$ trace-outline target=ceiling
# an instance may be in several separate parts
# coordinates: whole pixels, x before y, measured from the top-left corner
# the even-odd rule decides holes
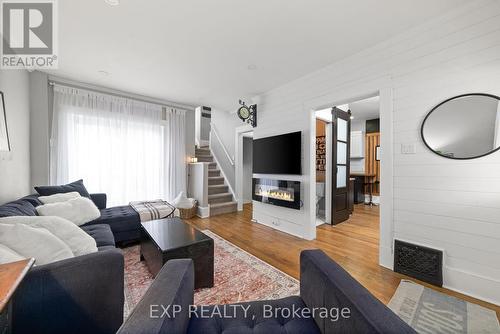
[[[351,119],[357,121],[361,121],[379,118],[380,113],[379,110],[379,96],[369,98],[365,99],[354,102],[348,104],[337,106],[336,107],[342,110],[346,111],[351,110]],[[328,108],[315,111],[315,117],[327,122],[332,122],[333,117],[331,108]]]
[[[111,6],[104,0],[59,1],[59,69],[48,73],[71,79],[180,103],[195,105],[209,105],[217,109],[229,110],[237,107],[239,98],[248,98],[271,89],[342,59],[445,12],[467,0],[373,0],[356,1],[348,0],[261,0],[245,1],[223,0],[120,0],[119,6]]]
[[[370,98],[354,102],[349,104],[349,108],[355,120],[367,120],[379,118],[380,113],[379,110],[379,96]]]

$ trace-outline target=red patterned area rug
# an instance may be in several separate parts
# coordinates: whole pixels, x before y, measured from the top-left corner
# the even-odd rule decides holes
[[[299,282],[295,279],[238,247],[214,233],[207,230],[202,231],[214,240],[214,273],[214,288],[195,290],[194,303],[198,305],[208,305],[233,303],[256,300],[276,299],[299,294]],[[129,313],[142,297],[152,282],[153,278],[145,263],[139,260],[139,245],[123,248],[125,260],[125,317]]]

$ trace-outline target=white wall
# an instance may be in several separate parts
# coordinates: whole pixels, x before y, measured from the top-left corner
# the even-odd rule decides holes
[[[303,131],[303,168],[305,175],[301,176],[303,194],[309,194],[310,146],[309,138],[312,124],[309,119],[308,101],[330,94],[345,96],[347,92],[372,93],[382,88],[381,83],[387,84],[392,93],[393,117],[394,155],[394,181],[393,220],[395,238],[444,249],[444,283],[447,287],[500,304],[500,166],[500,152],[476,160],[460,161],[439,157],[426,149],[419,135],[420,126],[427,112],[440,102],[455,95],[473,92],[481,92],[500,95],[500,1],[485,0],[472,2],[445,15],[335,64],[266,93],[261,96],[259,107],[259,126],[253,131],[255,139],[286,132]],[[311,221],[309,196],[303,195],[304,207],[300,212],[257,203],[254,207],[254,217],[267,224],[304,237],[314,222]],[[401,144],[416,145],[416,155],[401,154]],[[282,217],[292,223],[274,226],[272,217]]]
[[[21,70],[0,70],[0,89],[4,94],[7,122],[11,148],[11,153],[0,152],[0,204],[19,198],[26,195],[30,194],[30,141],[29,130],[30,126],[29,115],[29,87],[28,72]]]
[[[29,74],[30,88],[30,94],[29,98],[30,108],[30,154],[31,176],[31,186],[46,185],[49,183],[49,154],[50,126],[52,119],[52,112],[49,106],[49,97],[48,74],[37,71],[35,71]]]
[[[223,143],[230,155],[234,160],[235,152],[235,129],[240,126],[244,124],[238,117],[235,113],[220,110],[212,109],[212,124],[214,124]]]
[[[354,159],[350,159],[350,170],[353,172],[364,172],[365,168],[365,159],[363,158],[358,158]],[[365,136],[366,134],[366,120],[357,120],[355,119],[351,121],[351,131],[362,131]],[[364,143],[363,146],[364,148]]]
[[[246,204],[252,201],[252,195],[253,191],[252,187],[253,165],[253,138],[247,137],[243,137],[243,199]]]

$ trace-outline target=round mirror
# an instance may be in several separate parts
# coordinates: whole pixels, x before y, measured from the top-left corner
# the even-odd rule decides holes
[[[474,159],[492,153],[500,148],[500,97],[487,94],[467,94],[454,97],[443,102],[432,109],[426,117],[422,125],[421,134],[425,145],[435,153],[444,157],[455,159]]]

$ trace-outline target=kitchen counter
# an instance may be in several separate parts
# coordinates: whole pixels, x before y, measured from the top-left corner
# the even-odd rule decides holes
[[[358,177],[373,177],[377,175],[374,174],[362,172],[350,172],[350,176],[353,177],[351,176]]]

